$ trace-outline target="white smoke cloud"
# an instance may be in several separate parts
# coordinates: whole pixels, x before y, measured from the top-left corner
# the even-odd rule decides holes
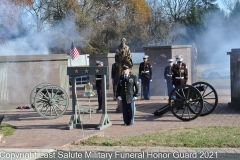
[[[214,16],[210,18],[210,19],[207,23],[207,30],[199,37],[197,46],[202,48],[199,49],[203,52],[199,53],[200,54],[205,54],[201,57],[205,59],[202,59],[198,60],[204,63],[214,63],[212,64],[230,62],[230,58],[228,54],[227,56],[227,52],[231,51],[231,49],[236,48],[240,48],[240,38],[239,29],[232,24],[234,23],[228,23],[217,16]]]
[[[74,41],[75,45],[79,46],[83,46],[82,42],[82,38],[73,19],[71,17],[67,17],[65,20],[61,21],[56,24],[52,25],[48,25],[45,23],[43,28],[39,31],[37,24],[39,25],[39,20],[37,23],[37,18],[33,15],[26,11],[22,8],[13,4],[9,3],[8,0],[4,0],[0,2],[0,31],[1,29],[0,36],[1,40],[0,47],[0,56],[5,55],[23,55],[46,54],[50,54],[50,49],[59,48],[66,50],[70,50],[71,42]],[[5,8],[12,8],[9,10]],[[15,14],[12,14],[14,10]]]

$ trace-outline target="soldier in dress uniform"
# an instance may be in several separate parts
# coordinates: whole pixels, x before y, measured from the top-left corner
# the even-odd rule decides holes
[[[181,67],[182,66],[185,68],[186,72],[186,76],[188,76],[188,69],[186,64],[181,61],[183,61],[182,55],[176,55],[175,58],[176,58],[176,62],[174,63],[173,68],[177,67],[178,65],[177,66],[179,60],[180,61],[182,62]],[[185,84],[186,84],[186,83],[185,82]]]
[[[173,89],[172,78],[173,63],[173,59],[168,59],[169,65],[165,67],[164,74],[165,81],[167,86],[168,92],[168,97]]]
[[[123,75],[120,76],[117,88],[117,92],[118,100],[121,100],[122,105],[122,109],[124,124],[129,126],[133,124],[134,120],[134,100],[136,100],[138,95],[138,88],[137,81],[137,77],[132,74],[130,74],[130,67],[127,65],[125,65],[121,68],[123,68]]]
[[[182,62],[182,58],[180,58],[179,60],[178,58],[177,64],[173,69],[172,74],[172,78],[173,88],[177,87],[178,86],[186,84],[186,83],[188,79],[187,71],[186,67],[181,64],[183,64]]]
[[[143,92],[143,96],[142,100],[150,100],[150,81],[151,83],[153,78],[152,71],[152,66],[148,61],[148,55],[144,55],[146,56],[143,56],[143,61],[144,62],[140,63],[139,68],[139,76],[138,74],[139,82],[143,83],[142,84]]]
[[[118,81],[120,76],[119,73],[119,68],[117,63],[116,62],[112,64],[112,70],[111,74],[113,89],[113,95],[114,95],[113,99],[116,100],[117,98],[117,93],[116,95]]]
[[[102,77],[103,76],[99,75],[94,76],[96,77],[96,86],[98,98],[98,109],[96,110],[102,110]],[[103,62],[99,61],[96,61],[96,65],[99,67],[102,67],[103,66]]]

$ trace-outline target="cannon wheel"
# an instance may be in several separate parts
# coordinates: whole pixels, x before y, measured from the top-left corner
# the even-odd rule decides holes
[[[64,91],[61,87],[54,85],[47,85],[43,87],[36,93],[36,95],[34,99],[34,104],[35,108],[39,115],[40,115],[45,118],[50,119],[54,119],[59,117],[66,112],[67,109],[69,104],[69,99],[67,94],[65,90]]]
[[[216,109],[218,102],[218,96],[216,90],[209,84],[205,82],[195,82],[197,83],[193,83],[192,86],[196,88],[202,87],[205,89],[203,90],[199,90],[203,98],[204,103],[203,108],[203,112],[202,110],[201,116],[203,116],[207,115],[211,113]]]
[[[48,85],[53,85],[50,83],[44,83],[37,85],[32,91],[30,95],[30,105],[35,111],[34,103],[34,99],[37,93],[37,88],[42,89],[40,88],[44,87]]]
[[[190,85],[182,85],[173,89],[169,96],[169,105],[170,109],[174,116],[183,121],[188,121],[196,119],[202,112],[203,108],[203,99],[199,91],[194,87]]]

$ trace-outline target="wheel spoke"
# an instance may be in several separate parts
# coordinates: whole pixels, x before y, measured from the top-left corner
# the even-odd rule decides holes
[[[191,85],[195,87],[202,86],[204,86],[204,89],[201,89],[200,87],[201,94],[204,100],[203,104],[204,102],[203,110],[201,114],[201,116],[203,116],[207,115],[211,113],[216,109],[218,101],[218,98],[216,90],[209,84],[205,82],[198,82]],[[207,101],[208,100],[210,101]]]
[[[203,85],[204,89],[204,90],[202,94],[202,98],[203,96],[204,95],[206,90],[207,90],[208,86],[209,85]],[[200,86],[202,86],[201,83]],[[205,88],[205,86],[206,86],[206,87]]]
[[[202,97],[204,98],[214,92],[212,91],[207,94]]]
[[[61,115],[65,113],[68,107],[69,101],[67,93],[62,89],[61,88],[61,87],[53,85],[48,85],[38,90],[34,99],[34,105],[37,105],[36,110],[42,117],[51,119],[60,117]]]
[[[188,85],[184,85],[173,88],[175,89],[171,92],[170,97],[171,99],[173,99],[171,95],[176,94],[177,98],[174,102],[174,104],[169,104],[170,106],[171,111],[175,117],[176,117],[181,120],[185,121],[189,121],[194,119],[198,117],[201,113],[203,108],[203,100],[201,94],[195,87]],[[169,101],[169,102],[173,102],[171,101],[173,100]]]
[[[58,114],[54,106],[56,106],[56,105],[55,103],[52,107],[52,110],[55,111],[56,115],[57,117],[58,115]]]
[[[62,100],[58,100],[58,104],[64,105],[64,107],[67,103],[68,102],[64,99]]]
[[[206,104],[204,104],[204,108],[208,111],[209,111],[208,106],[207,108]]]
[[[48,104],[46,107],[46,110],[44,114],[43,115],[45,116],[49,108]]]
[[[178,91],[175,91],[176,95],[177,94],[182,100],[183,98]]]

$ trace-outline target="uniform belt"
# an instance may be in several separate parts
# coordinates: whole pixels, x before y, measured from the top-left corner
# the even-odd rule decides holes
[[[175,79],[184,79],[184,77],[175,77]]]
[[[167,74],[167,76],[173,76],[168,74]]]
[[[96,80],[102,80],[102,78],[96,78]]]
[[[149,71],[142,71],[142,73],[149,73]]]

